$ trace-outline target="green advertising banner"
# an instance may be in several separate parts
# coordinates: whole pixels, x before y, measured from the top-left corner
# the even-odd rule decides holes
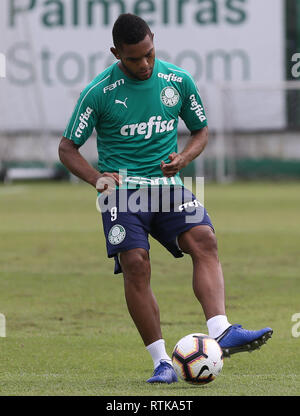
[[[99,73],[114,61],[110,49],[112,43],[111,34],[113,23],[120,13],[131,12],[139,15],[147,21],[155,35],[155,44],[158,57],[182,67],[190,72],[199,87],[209,119],[209,123],[212,128],[216,127],[224,115],[224,105],[219,96],[220,86],[229,83],[244,83],[273,84],[285,80],[284,53],[284,9],[282,0],[90,0],[1,0],[0,5],[0,52],[6,60],[6,77],[0,80],[0,129],[5,130],[38,129],[45,128],[57,131],[64,129],[80,91]],[[241,115],[237,113],[235,122],[242,128],[248,129],[267,128],[280,129],[285,125],[284,92],[272,98],[262,97],[256,93],[238,94],[233,103],[237,109],[241,101],[246,102],[245,110]]]

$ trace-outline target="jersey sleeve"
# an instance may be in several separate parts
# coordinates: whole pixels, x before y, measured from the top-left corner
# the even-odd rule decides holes
[[[76,105],[67,127],[64,132],[64,137],[65,137],[71,140],[77,145],[82,146],[92,134],[93,130],[97,123],[98,119],[97,102],[93,93],[93,88],[89,86],[84,89],[79,98]]]
[[[205,112],[199,92],[195,83],[190,75],[187,75],[185,79],[185,86],[182,106],[181,111],[179,115],[185,123],[188,129],[191,131],[197,130],[207,126],[207,118]]]

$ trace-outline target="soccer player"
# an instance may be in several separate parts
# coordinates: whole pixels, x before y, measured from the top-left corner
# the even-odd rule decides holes
[[[146,22],[139,17],[131,14],[121,14],[113,26],[113,46],[111,50],[117,61],[94,79],[82,92],[59,146],[59,153],[62,163],[74,174],[97,189],[100,195],[99,200],[102,205],[102,217],[108,256],[115,259],[115,273],[123,273],[125,296],[129,312],[153,360],[154,372],[148,382],[172,383],[178,380],[166,349],[161,330],[159,308],[150,285],[149,234],[155,238],[175,257],[182,257],[184,252],[191,256],[193,267],[193,290],[203,309],[207,324],[208,334],[219,342],[225,356],[242,351],[250,351],[260,347],[272,334],[272,329],[268,327],[257,331],[244,330],[240,325],[231,325],[227,318],[225,308],[224,282],[213,225],[205,209],[191,192],[184,187],[178,173],[203,152],[208,140],[208,130],[206,116],[197,87],[187,71],[155,57],[154,36]],[[97,171],[82,156],[79,149],[92,134],[96,128],[99,162]],[[133,200],[138,189],[144,189],[144,195],[157,195],[150,201],[158,204],[154,210],[148,199],[145,209],[136,210],[128,203],[127,209],[120,209],[126,195],[126,203]],[[192,134],[182,153],[177,151],[177,128],[179,116]],[[169,209],[163,209],[165,190],[169,190]],[[105,210],[105,203],[111,195],[115,196],[114,205]],[[190,207],[194,208],[194,221],[187,220],[191,215]],[[143,200],[143,193],[138,196]]]

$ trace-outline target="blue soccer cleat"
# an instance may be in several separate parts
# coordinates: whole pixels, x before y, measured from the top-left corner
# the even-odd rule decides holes
[[[222,349],[224,357],[230,357],[230,355],[241,352],[246,351],[250,352],[261,347],[272,335],[273,331],[271,328],[267,327],[257,331],[252,331],[243,329],[241,325],[236,324],[231,326],[218,337],[216,339]]]
[[[165,361],[161,360],[159,365],[154,371],[153,376],[149,379],[146,381],[149,383],[168,383],[168,384],[179,381],[178,380],[178,379],[174,369],[171,364]]]

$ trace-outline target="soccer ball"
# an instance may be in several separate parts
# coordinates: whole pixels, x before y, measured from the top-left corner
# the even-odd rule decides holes
[[[223,353],[217,341],[207,335],[200,333],[194,333],[186,336],[179,340],[175,346],[172,355],[173,366],[179,378],[189,383],[196,384],[206,384],[214,380],[220,373],[223,367]]]

